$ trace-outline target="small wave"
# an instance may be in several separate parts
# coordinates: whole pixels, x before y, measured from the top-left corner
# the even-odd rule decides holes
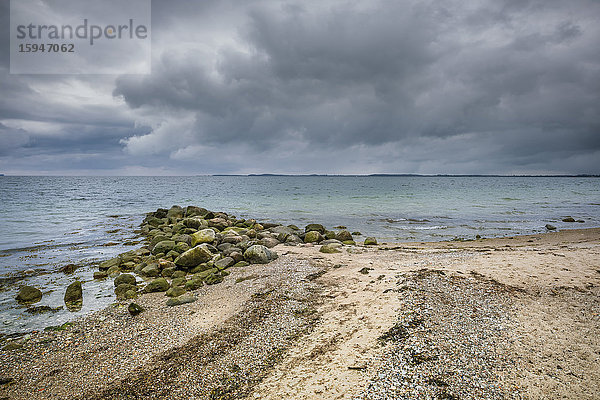
[[[429,226],[409,226],[403,225],[405,226],[400,226],[397,228],[408,230],[433,230],[446,229],[450,227],[448,226],[443,225]]]
[[[395,223],[407,221],[407,219],[402,218],[396,219],[386,218],[382,218],[378,220],[382,222]]]

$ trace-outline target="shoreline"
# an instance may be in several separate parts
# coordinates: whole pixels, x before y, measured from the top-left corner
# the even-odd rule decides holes
[[[206,371],[204,386],[226,392],[234,398],[377,398],[393,389],[397,395],[410,395],[410,387],[380,371],[387,362],[386,371],[413,371],[412,381],[422,382],[426,394],[464,394],[481,386],[498,395],[542,393],[561,393],[570,398],[591,398],[597,394],[598,360],[598,330],[598,288],[600,284],[600,265],[594,264],[600,251],[600,228],[588,228],[522,236],[465,241],[380,244],[376,246],[343,246],[341,253],[320,253],[318,245],[274,246],[280,257],[268,264],[257,264],[232,270],[222,283],[196,289],[197,302],[167,308],[164,293],[147,293],[135,300],[147,310],[135,318],[128,314],[125,302],[79,319],[62,331],[32,333],[20,349],[1,351],[0,396],[7,398],[96,398],[153,397],[152,390],[143,395],[125,382],[133,380],[148,388],[144,376],[158,379],[174,398],[206,398],[211,394],[188,385],[193,385],[182,359]],[[523,375],[505,373],[512,366],[501,364],[495,351],[486,350],[482,370],[469,370],[478,385],[466,387],[443,374],[427,378],[419,368],[438,371],[440,359],[450,365],[457,360],[444,354],[443,346],[433,346],[437,354],[417,365],[399,355],[410,353],[407,342],[418,341],[423,324],[435,334],[435,326],[448,324],[448,320],[434,321],[436,316],[425,315],[420,326],[414,325],[414,315],[444,303],[434,299],[442,286],[446,292],[456,291],[456,304],[472,304],[491,315],[509,315],[498,327],[485,318],[471,326],[471,315],[460,324],[484,333],[488,347],[506,346],[505,337],[495,337],[490,328],[504,328],[512,332],[505,355]],[[583,317],[576,321],[588,334],[569,338],[586,357],[566,358],[560,351],[573,347],[568,340],[555,340],[570,325],[569,309],[582,309]],[[206,340],[217,340],[223,347],[211,356],[222,364],[203,364],[194,350]],[[241,334],[238,330],[251,310],[261,315],[254,327]],[[562,386],[551,375],[533,372],[533,364],[547,368],[554,361],[552,374],[561,373]],[[286,320],[286,342],[270,343],[282,328],[273,321]],[[251,344],[260,330],[263,342],[272,345],[262,352]],[[493,307],[477,295],[482,288],[495,294]],[[451,320],[467,310],[437,310]],[[440,338],[434,335],[421,343],[409,343],[420,350]],[[524,350],[534,348],[546,357],[528,359]],[[260,366],[253,375],[243,368],[252,359]],[[173,369],[177,378],[161,375],[157,366]],[[289,295],[300,287],[307,292],[296,297]],[[493,368],[499,380],[485,378]],[[242,354],[242,362],[224,363]],[[543,339],[554,339],[556,346],[547,346]],[[536,330],[542,337],[534,338],[528,330]],[[499,381],[511,383],[509,392]],[[466,346],[454,337],[457,347]],[[233,363],[242,370],[232,372]]]
[[[556,237],[560,240],[566,237],[570,240],[577,240],[577,236],[585,236],[592,235],[600,241],[600,227],[588,227],[584,228],[561,229],[560,230],[510,236],[490,237],[475,239],[447,240],[433,241],[407,241],[393,242],[391,241],[378,243],[379,249],[384,250],[395,250],[402,249],[406,250],[415,249],[420,249],[424,247],[431,249],[445,249],[449,248],[462,249],[474,248],[478,251],[484,251],[480,249],[492,246],[504,246],[508,247],[519,241],[538,241],[542,239],[549,239]],[[0,338],[0,349],[6,339],[18,338],[41,330],[48,329],[59,328],[61,325],[48,325],[41,329],[35,329],[19,332],[3,334]],[[98,309],[65,322],[66,324],[70,324],[79,319],[85,318],[89,315],[101,311],[112,306],[108,304],[105,308]],[[98,263],[89,261],[86,265],[82,264],[75,266],[79,269],[90,268],[90,278]],[[9,276],[4,279],[7,281],[13,281],[17,282],[32,275],[26,275],[24,276]],[[53,271],[43,270],[41,274],[36,274],[35,276],[61,273],[61,270]],[[138,241],[143,244],[143,239]],[[550,240],[545,240],[545,242],[550,242]]]

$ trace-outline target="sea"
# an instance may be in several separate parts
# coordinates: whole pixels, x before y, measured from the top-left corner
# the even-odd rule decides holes
[[[321,223],[330,228],[342,225],[352,232],[361,232],[356,240],[373,235],[380,243],[474,239],[478,235],[482,237],[498,237],[545,232],[547,223],[562,229],[600,227],[600,177],[394,176],[199,176],[177,177],[58,177],[0,176],[0,336],[19,334],[62,324],[80,316],[102,309],[115,302],[112,280],[94,281],[92,275],[98,263],[125,251],[140,247],[140,239],[134,232],[147,212],[176,205],[196,205],[215,211],[223,211],[236,216],[303,227],[310,222]],[[14,300],[20,285],[34,285],[45,293],[39,304],[57,308],[62,306],[65,287],[76,279],[83,281],[84,301],[81,311],[71,312],[65,309],[33,315]],[[72,275],[58,271],[69,263],[79,266]],[[583,222],[568,223],[561,220],[568,216]]]

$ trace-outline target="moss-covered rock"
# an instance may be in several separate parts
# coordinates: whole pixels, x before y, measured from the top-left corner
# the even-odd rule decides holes
[[[208,261],[212,259],[214,255],[209,249],[209,247],[205,243],[197,246],[185,252],[175,259],[175,264],[180,267],[191,268]]]
[[[205,283],[209,285],[212,285],[220,283],[223,281],[223,277],[221,275],[217,274],[211,274],[205,279]]]
[[[305,234],[304,242],[307,243],[318,243],[322,241],[324,239],[322,235],[318,231],[312,230],[314,231],[310,231]]]
[[[158,263],[155,262],[150,264],[143,268],[140,272],[141,275],[148,277],[159,277],[160,275],[160,271]]]
[[[128,291],[132,291],[132,290],[137,293],[137,289],[136,285],[127,283],[120,283],[120,284],[116,286],[114,291],[116,296],[119,301],[128,297],[126,295]]]
[[[133,303],[130,303],[128,307],[128,311],[132,316],[136,316],[145,311],[144,308],[137,304],[132,302]]]
[[[294,234],[295,235],[290,235],[286,238],[285,243],[292,244],[299,244],[303,243],[302,239],[298,236]]]
[[[83,300],[82,283],[79,281],[75,281],[68,286],[65,292],[64,299],[65,304],[67,308],[71,311],[77,311],[82,308]]]
[[[116,277],[114,281],[114,285],[117,286],[124,283],[131,285],[136,285],[136,277],[130,274],[125,273]]]
[[[203,279],[200,279],[194,278],[186,282],[184,286],[186,291],[190,291],[198,289],[204,285],[204,283]]]
[[[319,250],[320,252],[325,253],[338,253],[342,252],[338,249],[341,247],[341,244],[335,243],[330,243],[322,246],[321,247]]]
[[[168,241],[169,239],[168,235],[167,237],[161,230],[160,234],[154,235],[151,240],[149,244],[150,249],[152,249],[159,243],[163,241]]]
[[[170,240],[164,240],[159,242],[154,246],[152,250],[152,254],[158,254],[162,253],[166,254],[170,251],[174,249],[176,244],[174,241]]]
[[[181,305],[195,302],[197,299],[195,296],[191,295],[183,295],[181,296],[168,299],[166,305],[172,307]]]
[[[190,249],[191,248],[187,243],[183,242],[178,242],[180,243],[177,243],[174,249],[174,251],[178,252],[180,254]]]
[[[120,265],[121,261],[120,257],[116,257],[111,259],[110,259],[99,264],[99,270],[101,271],[105,271],[114,266],[118,267]]]
[[[260,245],[253,245],[248,248],[244,253],[244,257],[247,262],[254,264],[266,264],[276,259],[278,256],[276,252],[267,248],[267,247]]]
[[[193,279],[198,279],[203,280],[207,278],[209,276],[213,274],[218,272],[218,269],[216,268],[210,268],[210,269],[197,273],[193,275]]]
[[[179,278],[185,277],[186,275],[185,271],[177,270],[175,271],[174,271],[171,277],[172,278],[174,279]]]
[[[322,234],[326,233],[325,232],[325,228],[323,225],[319,224],[313,224],[308,224],[305,228],[305,232],[307,233],[311,231],[316,231]]]
[[[352,235],[349,231],[345,230],[342,230],[337,233],[335,238],[340,241],[342,242],[347,241],[353,241],[353,239]]]
[[[187,281],[185,277],[180,277],[178,278],[174,278],[171,283],[172,286],[184,286]]]
[[[249,265],[249,263],[245,261],[239,261],[233,265],[233,268],[240,268],[245,267]]]
[[[376,239],[377,238],[371,237],[366,237],[364,241],[364,245],[368,246],[373,245],[377,245],[378,243]]]
[[[166,291],[165,295],[169,297],[177,297],[182,295],[186,293],[186,291],[183,287],[179,286],[174,286],[172,287]]]
[[[168,282],[165,278],[159,278],[152,280],[144,289],[145,293],[158,292],[164,292],[168,290],[170,286]]]
[[[213,243],[216,239],[216,234],[213,229],[207,228],[208,229],[203,229],[191,235],[191,246],[193,247],[205,243]]]
[[[189,228],[198,230],[199,229],[203,229],[208,227],[208,222],[200,216],[194,216],[196,217],[189,218],[185,218],[182,222],[185,226]]]
[[[93,274],[93,279],[98,280],[105,279],[109,276],[108,275],[106,271],[95,271]]]
[[[40,290],[32,286],[24,286],[20,288],[20,289],[16,297],[17,302],[24,304],[32,304],[38,302],[42,299],[43,295]]]
[[[213,265],[209,265],[208,263],[203,263],[193,268],[189,271],[192,274],[196,274],[200,272],[205,271],[209,269],[213,268]]]
[[[175,205],[168,210],[167,214],[167,218],[171,221],[175,221],[178,219],[183,218],[184,214],[184,211],[182,207]]]
[[[324,236],[324,238],[328,240],[335,239],[338,237],[334,231],[326,230],[323,236]]]
[[[109,277],[113,278],[117,276],[121,273],[119,266],[112,266],[106,271]]]

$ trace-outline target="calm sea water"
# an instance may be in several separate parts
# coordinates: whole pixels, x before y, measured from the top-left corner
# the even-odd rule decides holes
[[[341,225],[388,242],[438,240],[463,238],[507,236],[545,231],[544,227],[548,222],[560,228],[600,227],[600,178],[468,177],[235,177],[14,177],[6,176],[0,179],[0,333],[5,334],[36,329],[65,322],[79,315],[103,308],[114,300],[111,281],[95,282],[91,279],[94,263],[138,246],[122,244],[135,239],[133,230],[141,221],[145,213],[161,207],[195,205],[240,216],[303,226],[310,222],[318,222],[330,227]],[[76,279],[84,280],[84,308],[75,314],[67,311],[31,316],[14,301],[18,285],[32,284],[42,289],[45,298],[37,305],[61,306],[65,286]],[[55,272],[62,266],[70,263],[84,266],[71,276]],[[584,223],[564,223],[560,220],[566,216],[583,219]]]

